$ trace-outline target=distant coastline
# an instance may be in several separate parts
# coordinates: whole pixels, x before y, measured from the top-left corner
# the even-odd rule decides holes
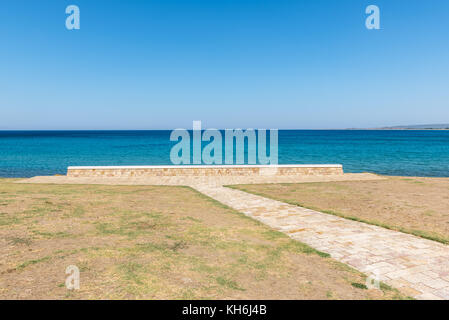
[[[388,127],[368,128],[349,128],[346,130],[449,130],[449,124],[425,124],[423,125],[412,125],[392,126]]]
[[[445,131],[449,130],[449,126],[448,128],[399,128],[391,127],[393,128],[388,127],[386,128],[352,128],[342,129],[345,130],[366,130],[377,131],[381,130],[385,131],[392,130],[398,130],[417,131]],[[338,130],[340,129],[336,129],[334,130]]]

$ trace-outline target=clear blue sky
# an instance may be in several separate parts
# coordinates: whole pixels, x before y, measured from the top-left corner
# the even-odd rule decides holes
[[[0,8],[0,129],[158,129],[182,127],[190,128],[193,120],[203,120],[203,127],[234,128],[337,128],[429,123],[449,123],[449,0],[327,0],[206,0],[127,0],[52,0],[1,0]],[[79,5],[81,13],[81,30],[68,31],[65,27],[65,7],[71,4]],[[365,7],[371,4],[379,5],[381,12],[381,30],[366,30],[365,25]]]

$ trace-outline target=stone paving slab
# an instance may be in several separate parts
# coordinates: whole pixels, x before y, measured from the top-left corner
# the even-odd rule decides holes
[[[245,214],[266,224],[275,229],[285,233],[292,238],[307,244],[316,249],[328,253],[335,259],[347,264],[364,273],[380,280],[394,287],[400,288],[407,294],[418,299],[449,299],[449,247],[440,243],[403,233],[323,213],[221,186],[206,184],[197,184],[191,186],[204,194]]]

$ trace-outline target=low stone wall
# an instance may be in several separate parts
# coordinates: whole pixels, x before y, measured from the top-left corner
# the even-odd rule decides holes
[[[214,165],[210,166],[206,165],[186,165],[184,166],[118,166],[68,167],[67,174],[68,177],[113,177],[117,178],[124,177],[144,177],[167,176],[292,176],[337,175],[343,174],[343,169],[341,165],[245,165]]]

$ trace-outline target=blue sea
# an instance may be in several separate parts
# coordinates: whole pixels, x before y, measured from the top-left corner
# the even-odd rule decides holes
[[[342,164],[345,172],[371,172],[388,175],[449,177],[449,131],[414,130],[282,130],[279,133],[279,164]],[[68,166],[99,165],[170,165],[170,151],[175,142],[170,141],[170,131],[0,131],[0,177],[29,177],[39,175],[65,174]]]

